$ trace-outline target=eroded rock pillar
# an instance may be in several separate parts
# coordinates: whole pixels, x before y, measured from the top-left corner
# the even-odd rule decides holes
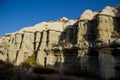
[[[33,32],[25,31],[24,30],[23,36],[22,39],[21,37],[22,41],[20,45],[17,45],[17,47],[20,47],[18,51],[17,52],[16,61],[16,65],[18,65],[24,62],[25,60],[26,62],[27,57],[28,57],[32,55],[34,50],[34,33]],[[18,41],[19,43],[19,40]]]
[[[40,36],[41,35],[38,48],[37,50],[39,51],[37,51],[36,62],[38,65],[45,66],[46,64],[46,54],[45,50],[47,43],[46,45],[47,39],[47,35],[46,31],[45,31],[41,32]]]
[[[113,17],[104,15],[102,14],[103,15],[98,15],[97,21],[96,34],[95,47],[102,48],[100,47],[104,48],[102,47],[108,47],[109,46],[111,41],[109,40],[111,40],[111,36],[115,26],[113,22]]]
[[[105,49],[100,49],[99,52],[99,57],[98,58],[100,66],[100,74],[103,79],[109,79],[115,77],[115,68],[114,70],[115,64],[115,60],[111,53],[111,49],[107,49],[109,48]]]
[[[88,50],[87,49],[85,50],[78,50],[78,56],[80,60],[81,71],[82,70],[87,70],[87,66],[89,65],[87,65],[88,61],[88,54],[87,56]]]

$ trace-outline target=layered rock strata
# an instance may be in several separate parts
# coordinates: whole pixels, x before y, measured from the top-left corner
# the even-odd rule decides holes
[[[119,67],[120,60],[116,59],[116,54],[118,59],[120,53],[116,53],[120,51],[119,46],[120,48],[120,35],[119,37],[120,31],[120,8],[119,6],[115,7],[107,6],[102,10],[98,12],[93,12],[90,10],[86,10],[78,19],[74,20],[70,20],[64,17],[56,21],[53,21],[43,22],[30,27],[27,27],[13,33],[7,34],[6,34],[0,38],[0,59],[4,61],[8,61],[16,65],[19,65],[27,61],[27,59],[31,57],[33,55],[35,55],[35,60],[34,62],[39,65],[41,65],[45,67],[51,67],[57,69],[61,73],[65,72],[66,71],[78,71],[78,69],[87,71],[91,70],[95,70],[101,77],[105,79],[109,79],[113,77],[118,77],[119,75],[116,76],[116,71],[120,73],[120,71],[116,69],[115,68],[115,67]],[[116,50],[116,52],[113,51]]]

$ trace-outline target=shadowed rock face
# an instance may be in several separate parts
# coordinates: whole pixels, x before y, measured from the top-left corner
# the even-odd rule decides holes
[[[114,50],[118,50],[116,52],[120,51],[119,46],[120,48],[120,6],[115,7],[107,6],[102,10],[98,12],[93,12],[90,10],[86,10],[78,19],[74,20],[70,20],[64,17],[56,21],[43,22],[30,27],[27,27],[13,33],[7,34],[6,34],[0,38],[0,59],[4,61],[8,61],[16,65],[19,65],[27,61],[30,56],[35,55],[35,63],[46,67],[51,67],[56,69],[61,73],[71,70],[76,71],[78,71],[73,69],[76,68],[76,66],[78,66],[80,70],[87,70],[93,69],[100,74],[102,78],[108,79],[112,77],[116,77],[116,71],[114,67],[119,64],[120,61],[114,56],[114,54],[118,54],[119,56],[119,53],[113,53]],[[97,61],[95,63],[90,61],[95,61],[93,60]],[[92,67],[90,66],[94,66],[94,68]]]

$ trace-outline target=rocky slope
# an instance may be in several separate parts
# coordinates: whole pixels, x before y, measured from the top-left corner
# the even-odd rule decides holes
[[[49,67],[53,68],[57,70],[61,73],[63,73],[66,71],[78,71],[78,69],[83,70],[88,70],[86,71],[92,70],[94,71],[104,79],[108,79],[112,77],[116,77],[119,78],[120,76],[120,72],[118,68],[120,69],[120,63],[119,56],[120,48],[119,50],[120,44],[120,6],[114,7],[110,6],[106,6],[104,9],[98,12],[92,12],[91,10],[87,10],[83,12],[83,13],[78,19],[74,20],[70,20],[64,17],[59,19],[60,20],[44,22],[37,24],[33,26],[27,27],[13,33],[7,34],[6,34],[0,38],[0,58],[1,60],[10,62],[16,65],[19,65],[27,61],[33,56],[34,56],[34,60],[33,62],[37,64],[45,67]]]

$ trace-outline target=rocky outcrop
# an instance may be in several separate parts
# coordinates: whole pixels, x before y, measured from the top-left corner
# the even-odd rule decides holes
[[[73,67],[79,66],[81,71],[82,70],[86,70],[93,69],[91,66],[97,65],[101,68],[95,67],[94,70],[99,71],[98,73],[102,78],[107,79],[111,78],[112,77],[116,77],[114,68],[119,62],[118,60],[116,64],[116,60],[113,58],[116,58],[113,53],[114,49],[118,51],[119,51],[120,43],[120,35],[119,37],[120,31],[120,6],[115,7],[109,6],[107,6],[102,10],[98,12],[92,12],[91,10],[87,10],[83,12],[83,13],[78,19],[74,20],[70,20],[65,17],[58,19],[60,20],[44,22],[37,24],[33,26],[27,27],[13,33],[7,34],[6,34],[0,38],[0,58],[1,60],[10,62],[16,65],[19,65],[27,61],[31,56],[35,55],[35,60],[34,62],[39,65],[46,67],[50,67],[54,68],[58,70],[62,73],[65,71],[70,70],[75,68]],[[97,59],[98,63],[93,64],[95,62],[90,62],[94,59]]]

